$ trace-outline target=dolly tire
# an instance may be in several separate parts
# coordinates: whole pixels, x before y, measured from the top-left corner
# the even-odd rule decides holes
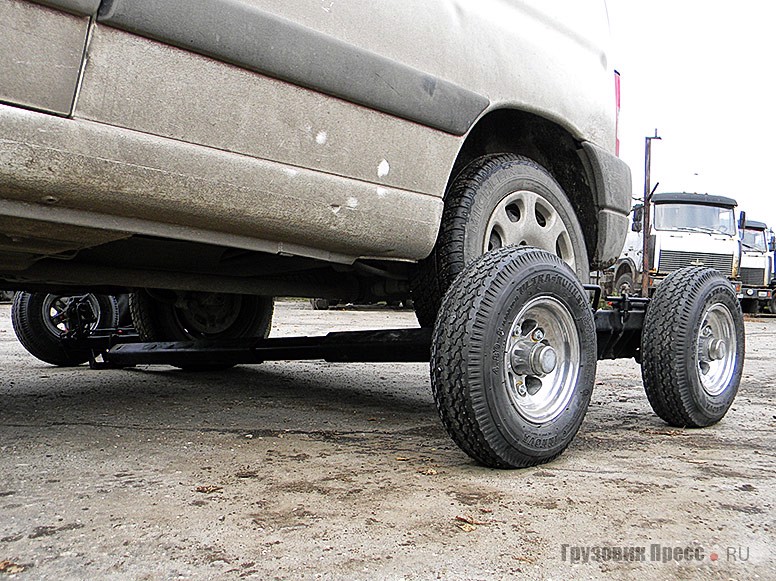
[[[743,369],[745,342],[743,316],[732,285],[717,271],[709,268],[687,267],[671,273],[657,288],[646,312],[641,344],[642,376],[647,397],[655,413],[668,424],[677,427],[704,427],[714,424],[724,417],[736,397]]]
[[[500,468],[520,468],[548,462],[562,453],[575,437],[587,410],[594,383],[597,357],[595,324],[589,298],[574,272],[558,256],[533,248],[506,247],[491,251],[474,261],[457,277],[445,295],[433,334],[431,368],[431,382],[434,396],[443,424],[454,441],[471,457],[485,466]]]

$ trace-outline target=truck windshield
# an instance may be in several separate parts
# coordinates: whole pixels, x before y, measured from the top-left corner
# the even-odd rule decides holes
[[[694,204],[666,204],[655,204],[654,228],[658,230],[690,231],[716,233],[735,235],[735,222],[733,209],[728,208]]]
[[[747,250],[762,252],[767,252],[767,247],[765,233],[763,230],[745,229],[742,233],[742,243]]]

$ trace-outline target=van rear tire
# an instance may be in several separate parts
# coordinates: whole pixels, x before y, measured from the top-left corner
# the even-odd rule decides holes
[[[575,211],[563,189],[546,169],[529,158],[511,153],[481,156],[468,164],[453,181],[445,197],[445,206],[437,241],[431,255],[420,262],[412,284],[412,298],[419,323],[424,327],[433,327],[444,293],[463,269],[489,250],[510,245],[539,248],[561,257],[572,269],[584,284],[589,280],[589,264],[584,235]]]
[[[142,290],[130,294],[129,305],[133,323],[141,339],[145,342],[207,340],[257,338],[266,338],[270,332],[274,306],[272,297],[201,292],[169,293]],[[185,366],[185,370],[198,371],[226,369],[234,365]]]

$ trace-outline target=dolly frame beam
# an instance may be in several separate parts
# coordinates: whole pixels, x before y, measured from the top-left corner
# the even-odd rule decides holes
[[[323,336],[254,339],[142,342],[137,335],[126,329],[106,329],[95,331],[85,339],[90,345],[93,354],[92,367],[127,367],[137,365],[171,365],[181,367],[212,367],[245,364],[254,364],[276,360],[323,360],[329,362],[428,362],[430,358],[432,332],[431,328],[405,328],[401,329],[333,332]],[[611,309],[598,309],[595,314],[598,359],[640,358],[641,335],[648,299],[624,297],[606,297]]]

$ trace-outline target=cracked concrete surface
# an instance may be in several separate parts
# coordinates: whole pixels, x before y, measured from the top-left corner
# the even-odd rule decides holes
[[[161,366],[119,371],[53,368],[30,357],[16,341],[10,326],[8,305],[1,305],[0,322],[0,571],[19,579],[240,579],[458,579],[549,578],[734,579],[775,578],[774,505],[776,498],[776,411],[774,407],[776,318],[747,321],[747,358],[740,395],[726,419],[703,431],[668,428],[651,411],[642,390],[638,366],[633,361],[601,362],[593,402],[577,439],[562,457],[549,465],[517,471],[494,471],[476,466],[450,441],[440,424],[430,393],[427,367],[422,364],[332,364],[317,362],[271,363],[216,373],[192,374]],[[311,311],[307,303],[279,303],[272,333],[276,336],[362,328],[413,326],[415,317],[408,311],[359,310]],[[666,548],[702,549],[703,560],[662,562]],[[645,547],[645,561],[617,561],[615,548]],[[657,544],[660,561],[650,559]]]

